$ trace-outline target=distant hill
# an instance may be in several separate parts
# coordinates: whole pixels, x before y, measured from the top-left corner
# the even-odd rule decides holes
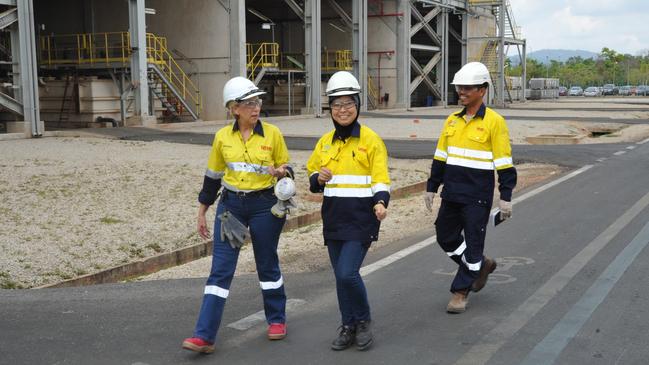
[[[596,58],[600,55],[594,52],[582,50],[574,50],[552,49],[543,49],[526,54],[529,59],[533,59],[539,62],[543,63],[547,63],[553,60],[561,62],[565,62],[572,57],[581,57],[585,59],[590,58]],[[511,61],[513,65],[517,65],[519,63],[519,59],[518,55],[514,56],[510,56]]]

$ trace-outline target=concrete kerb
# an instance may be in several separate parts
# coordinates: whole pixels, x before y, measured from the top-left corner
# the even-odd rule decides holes
[[[37,287],[33,289],[72,287],[120,282],[141,276],[151,274],[161,270],[184,264],[207,256],[212,254],[212,241],[208,241],[146,258],[142,260],[116,266],[96,273],[88,274],[60,282]],[[322,218],[319,210],[288,219],[282,231],[293,230],[319,222]],[[412,194],[424,191],[426,186],[426,182],[421,182],[395,189],[391,194],[391,199],[399,199],[407,197]]]

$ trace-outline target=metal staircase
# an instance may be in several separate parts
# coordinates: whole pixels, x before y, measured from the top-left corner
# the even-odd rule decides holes
[[[246,44],[247,52],[247,60],[246,64],[247,72],[247,77],[256,84],[257,86],[267,71],[275,71],[279,69],[279,43],[262,43],[260,44]]]
[[[40,67],[75,67],[79,69],[99,69],[104,68],[110,70],[129,67],[131,52],[130,36],[128,32],[113,32],[109,33],[90,33],[66,35],[49,35],[40,37]],[[171,114],[178,117],[185,113],[189,114],[194,120],[198,120],[202,111],[202,96],[199,89],[184,70],[179,65],[168,49],[166,38],[147,32],[147,52],[148,74],[150,83],[149,88]]]

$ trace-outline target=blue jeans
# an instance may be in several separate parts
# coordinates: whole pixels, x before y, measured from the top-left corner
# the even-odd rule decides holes
[[[370,314],[370,309],[366,289],[359,270],[369,248],[369,244],[356,241],[344,241],[330,240],[326,242],[330,259],[336,280],[336,287],[339,306],[343,325],[354,326],[360,321],[367,321],[371,319]]]
[[[250,229],[253,250],[264,303],[264,309],[266,317],[268,323],[285,323],[286,318],[285,313],[286,297],[277,252],[277,248],[280,234],[286,218],[277,218],[270,211],[271,207],[276,203],[277,199],[270,191],[250,196],[241,197],[225,191],[217,210],[217,216],[227,210]],[[240,249],[234,249],[226,242],[220,240],[220,219],[216,218],[214,228],[214,245],[211,272],[206,284],[203,300],[195,330],[193,335],[214,343],[221,320],[227,296],[236,267]]]

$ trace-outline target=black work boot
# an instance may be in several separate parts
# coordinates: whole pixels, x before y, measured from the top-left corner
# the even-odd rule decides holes
[[[371,326],[371,321],[367,320],[368,321],[361,321],[357,324],[356,329],[356,336],[355,340],[358,351],[364,351],[368,349],[372,345],[373,341],[373,336],[370,328]]]
[[[343,325],[339,327],[339,332],[338,337],[332,342],[331,349],[338,351],[344,350],[351,346],[354,342],[355,336],[355,327]]]

